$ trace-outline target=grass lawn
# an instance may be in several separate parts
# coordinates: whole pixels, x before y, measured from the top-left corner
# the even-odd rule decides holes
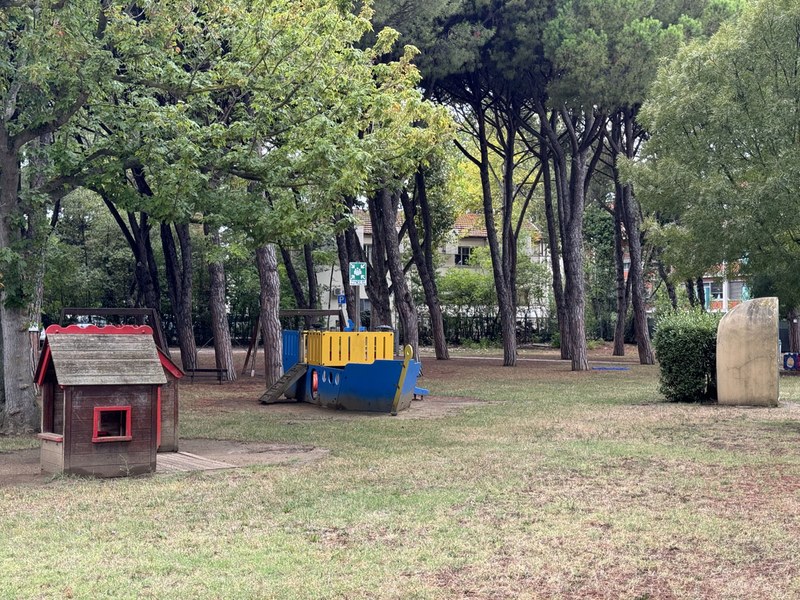
[[[781,406],[776,409],[739,409],[663,403],[657,391],[657,368],[625,363],[631,370],[571,373],[565,363],[525,360],[512,370],[487,356],[426,363],[424,383],[434,394],[486,401],[431,419],[398,418],[319,411],[317,418],[294,418],[254,403],[259,384],[183,386],[182,436],[314,445],[331,451],[322,461],[115,480],[55,479],[45,485],[0,486],[0,598],[424,598],[800,598],[800,378],[781,379]],[[0,451],[32,445],[24,439],[0,439]]]

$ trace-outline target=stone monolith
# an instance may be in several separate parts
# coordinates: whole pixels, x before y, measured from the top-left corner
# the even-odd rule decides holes
[[[779,384],[778,364],[779,360],[778,339],[778,299],[774,297],[752,299],[737,306],[724,316],[719,325],[717,335],[716,360],[718,403],[725,405],[778,406]]]

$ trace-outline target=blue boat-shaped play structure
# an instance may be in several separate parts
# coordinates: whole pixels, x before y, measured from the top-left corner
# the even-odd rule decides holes
[[[338,409],[378,412],[394,414],[409,407],[414,397],[428,394],[427,390],[416,387],[422,364],[413,358],[411,347],[406,346],[403,359],[394,359],[394,340],[392,332],[360,332],[302,331],[283,330],[283,376],[269,388],[259,401],[265,404],[276,402],[282,394],[286,398]]]

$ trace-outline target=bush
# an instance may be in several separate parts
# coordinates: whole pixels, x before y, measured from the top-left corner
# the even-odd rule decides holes
[[[716,339],[719,316],[699,311],[671,313],[658,320],[654,340],[656,354],[660,367],[660,391],[670,401],[690,402],[716,399]]]
[[[492,349],[502,347],[502,344],[495,340],[488,338],[482,338],[477,341],[470,339],[464,340],[461,345],[462,348],[473,350],[481,350]]]
[[[560,348],[560,332],[558,331],[554,331],[551,337],[551,347],[554,348]]]

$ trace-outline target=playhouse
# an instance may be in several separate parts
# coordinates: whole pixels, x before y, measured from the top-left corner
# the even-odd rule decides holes
[[[112,477],[153,472],[156,467],[156,455],[162,434],[162,425],[167,424],[165,440],[170,449],[177,449],[177,379],[183,374],[156,346],[151,328],[146,326],[108,326],[104,327],[72,325],[65,327],[53,325],[46,330],[46,339],[35,374],[35,381],[42,388],[41,467],[44,472]],[[162,402],[162,387],[168,384],[166,402]]]

